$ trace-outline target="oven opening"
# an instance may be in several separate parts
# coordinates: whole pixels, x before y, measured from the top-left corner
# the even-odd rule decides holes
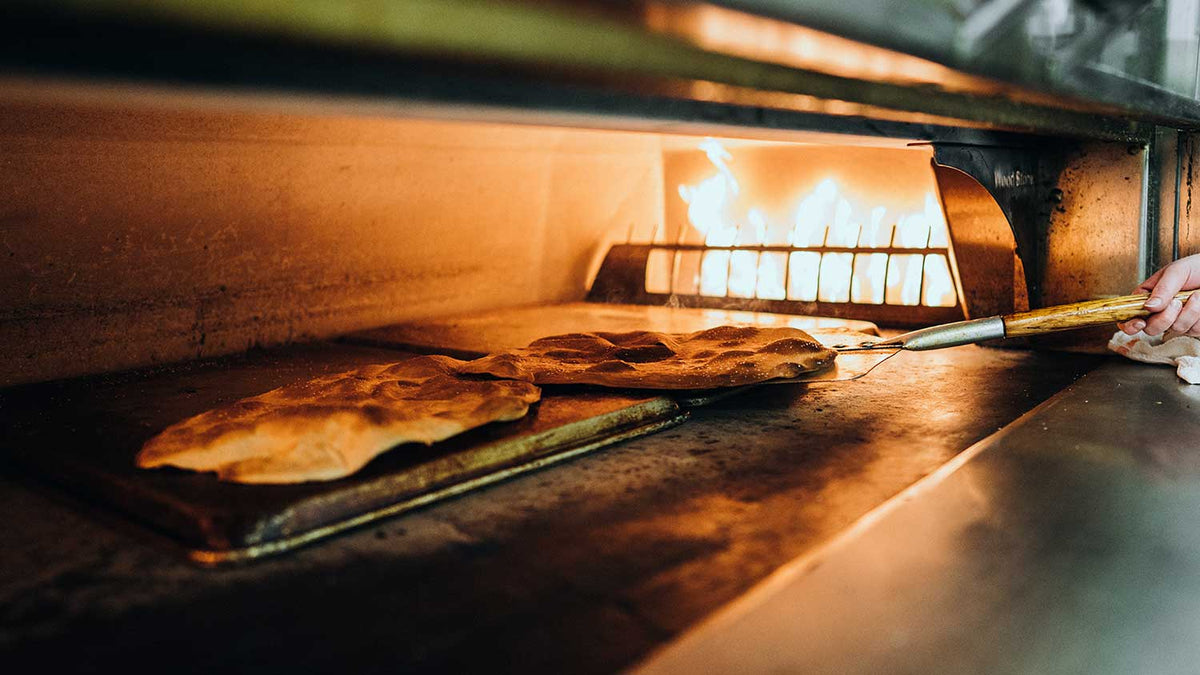
[[[855,152],[847,148],[820,149],[780,146],[742,146],[733,151],[716,139],[708,138],[699,147],[715,172],[695,182],[686,176],[696,173],[691,152],[675,151],[668,154],[665,164],[668,185],[678,185],[678,199],[669,199],[666,218],[651,244],[646,273],[646,292],[708,297],[754,299],[811,303],[886,305],[893,307],[955,307],[959,296],[952,271],[948,233],[925,152],[906,150]]]
[[[218,564],[271,555],[683,423],[742,387],[548,386],[520,420],[488,423],[429,446],[414,441],[384,449],[347,475],[274,486],[269,490],[222,480],[212,471],[136,466],[140,449],[172,425],[300,381],[431,354],[465,361],[522,348],[542,338],[580,333],[693,335],[724,327],[806,332],[813,351],[914,327],[1011,311],[1025,282],[1009,224],[989,191],[967,174],[936,163],[935,148],[905,139],[687,126],[658,131],[582,128],[560,119],[487,120],[427,116],[393,119],[108,108],[52,115],[34,104],[8,107],[25,131],[11,142],[17,200],[30,216],[6,233],[21,263],[4,271],[15,321],[0,325],[0,341],[29,355],[5,364],[6,414],[25,425],[11,455],[35,473],[148,526],[204,564]],[[838,387],[870,373],[885,355],[842,353],[813,368],[814,382]],[[1004,357],[973,352],[952,357],[978,372],[994,372]],[[898,370],[886,382],[927,389]],[[79,185],[77,190],[47,192],[46,183]],[[87,418],[86,443],[72,435]]]
[[[14,263],[4,271],[0,344],[19,357],[0,363],[0,386],[233,354],[251,348],[337,337],[386,326],[569,303],[740,311],[864,321],[901,329],[1022,310],[1026,282],[1009,223],[988,191],[968,175],[936,163],[933,147],[908,140],[794,131],[739,131],[713,126],[653,132],[573,127],[563,118],[479,121],[470,110],[422,111],[427,116],[398,119],[272,115],[181,109],[152,112],[120,105],[60,107],[37,102],[5,106],[11,124],[12,204],[27,217],[5,235]],[[477,356],[513,343],[433,344],[419,346]],[[602,324],[563,321],[563,331],[609,328]],[[48,192],[47,181],[80,186],[66,195]]]
[[[962,320],[972,314],[965,293],[959,267],[967,262],[979,268],[967,278],[1007,297],[1001,309],[1023,307],[1021,267],[1005,218],[987,192],[967,175],[935,164],[930,146],[893,141],[886,144],[766,141],[724,138],[671,136],[662,138],[663,213],[661,220],[629,229],[626,239],[609,249],[588,295],[594,301],[765,312],[865,320],[888,326],[915,327]],[[966,213],[952,229],[945,200]],[[955,234],[966,241],[967,261],[956,250]],[[986,252],[975,244],[986,231]]]

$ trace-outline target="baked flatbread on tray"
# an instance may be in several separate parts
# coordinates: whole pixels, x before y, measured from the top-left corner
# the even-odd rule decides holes
[[[642,331],[619,333],[576,333],[542,338],[523,348],[482,358],[462,365],[460,372],[480,374],[541,384],[586,384],[623,388],[682,390],[741,386],[779,378],[791,378],[832,365],[836,352],[823,346],[804,331],[787,327],[745,327],[723,326],[688,334],[671,334]]]
[[[137,466],[148,468],[166,465],[199,471],[215,471],[220,479],[243,483],[290,483],[336,479],[352,474],[373,458],[397,444],[411,442],[432,443],[493,421],[508,421],[521,418],[540,397],[539,388],[526,382],[463,378],[455,372],[464,363],[444,356],[425,356],[387,365],[373,365],[288,385],[179,422],[148,441],[137,457]]]

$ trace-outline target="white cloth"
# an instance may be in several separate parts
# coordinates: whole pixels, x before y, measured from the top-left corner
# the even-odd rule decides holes
[[[1140,331],[1132,336],[1118,330],[1108,344],[1108,349],[1132,359],[1148,363],[1157,363],[1175,365],[1178,376],[1189,384],[1200,384],[1200,339],[1184,335],[1169,333],[1158,336],[1149,336]]]

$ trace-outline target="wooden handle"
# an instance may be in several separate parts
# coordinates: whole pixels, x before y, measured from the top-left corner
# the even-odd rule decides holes
[[[1119,322],[1151,314],[1143,305],[1149,295],[1137,295],[1054,306],[1004,316],[1005,337],[1013,337],[1035,335],[1096,325]],[[1185,303],[1194,291],[1185,291],[1174,297]]]

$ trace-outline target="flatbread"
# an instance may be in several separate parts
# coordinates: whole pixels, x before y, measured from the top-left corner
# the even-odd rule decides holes
[[[778,378],[792,378],[833,364],[836,352],[823,346],[804,331],[788,327],[723,326],[688,334],[672,334],[643,331],[619,333],[574,333],[539,339],[524,348],[493,355],[467,363],[459,372],[481,374],[539,384],[585,384],[625,388],[683,390],[741,386]]]
[[[528,383],[463,377],[454,372],[465,362],[442,356],[426,356],[391,364],[365,366],[354,370],[291,384],[179,422],[148,441],[137,456],[137,465],[144,468],[171,466],[199,471],[215,471],[221,480],[245,483],[289,483],[338,479],[353,473],[377,455],[400,443],[415,442],[430,444],[490,422],[520,419],[540,397],[540,389]]]

